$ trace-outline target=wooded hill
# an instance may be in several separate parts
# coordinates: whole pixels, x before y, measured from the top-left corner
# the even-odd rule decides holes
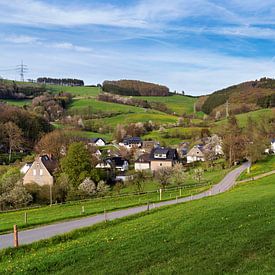
[[[262,78],[258,80],[246,82],[236,85],[217,91],[206,97],[201,98],[201,109],[204,113],[213,115],[218,112],[221,112],[225,110],[225,103],[228,101],[230,105],[230,110],[232,114],[236,114],[255,110],[261,108],[266,108],[275,107],[275,79],[266,78]]]
[[[168,96],[169,94],[169,88],[165,86],[160,85],[141,81],[135,80],[120,80],[116,81],[104,81],[103,84],[103,91],[105,92],[122,95],[129,96]]]

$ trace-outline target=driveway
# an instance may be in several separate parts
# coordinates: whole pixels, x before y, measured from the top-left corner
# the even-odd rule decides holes
[[[107,213],[106,216],[102,214],[84,218],[61,222],[50,225],[43,226],[32,229],[26,230],[19,232],[19,245],[32,243],[33,242],[53,237],[54,236],[69,232],[73,230],[78,229],[96,224],[105,221],[105,218],[112,220],[132,215],[143,212],[148,210],[148,205],[145,205]],[[250,162],[246,162],[239,167],[228,173],[222,181],[215,185],[210,189],[204,192],[192,196],[181,198],[177,200],[173,200],[156,203],[149,205],[149,208],[158,208],[164,206],[195,200],[225,192],[236,184],[236,180],[241,173],[250,166]],[[0,249],[14,246],[13,245],[13,234],[9,233],[11,234],[0,235]]]

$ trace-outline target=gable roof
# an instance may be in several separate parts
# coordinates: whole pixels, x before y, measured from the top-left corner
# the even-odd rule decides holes
[[[57,167],[58,167],[58,163],[55,159],[51,158],[47,155],[44,155],[40,157],[40,159],[41,161],[49,172],[51,174],[53,174]]]
[[[152,149],[151,153],[150,154],[150,160],[171,160],[171,161],[179,159],[178,158],[178,154],[176,149],[175,149],[160,147],[161,148],[156,148]],[[155,157],[156,154],[163,155],[165,154],[167,156],[163,158],[161,157],[155,158]]]
[[[148,153],[146,153],[142,155],[136,160],[136,163],[149,163],[150,161],[150,154]]]
[[[204,157],[203,146],[194,146],[187,154],[187,156],[195,156]]]
[[[106,143],[104,139],[102,138],[93,138],[90,140],[94,143],[95,143],[99,140],[101,140],[105,143]]]
[[[125,138],[123,141],[124,145],[135,144],[137,144],[142,143],[142,139],[139,137],[128,137],[130,138]]]

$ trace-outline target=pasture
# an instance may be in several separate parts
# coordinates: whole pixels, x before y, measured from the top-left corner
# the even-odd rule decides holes
[[[275,272],[275,239],[274,234],[275,222],[274,218],[275,196],[275,175],[251,183],[243,184],[226,193],[200,200],[172,206],[101,224],[47,240],[39,242],[17,249],[8,249],[0,252],[0,274],[19,273],[23,274],[38,273],[66,274],[186,274],[208,274],[233,273],[270,274]]]

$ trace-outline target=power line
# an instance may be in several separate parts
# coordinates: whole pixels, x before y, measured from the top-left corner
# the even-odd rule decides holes
[[[23,60],[22,60],[20,65],[17,65],[16,67],[16,71],[20,73],[20,77],[22,82],[24,82],[24,74],[28,72],[28,68],[27,65],[24,65]]]

